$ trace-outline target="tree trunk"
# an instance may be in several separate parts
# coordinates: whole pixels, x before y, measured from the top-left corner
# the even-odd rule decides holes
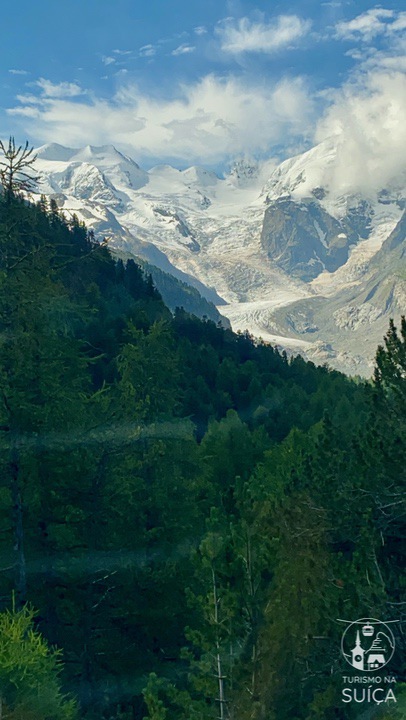
[[[214,616],[217,636],[216,643],[216,657],[217,675],[219,691],[219,696],[218,700],[219,704],[219,716],[220,720],[225,720],[228,714],[227,711],[227,703],[225,696],[224,678],[222,671],[222,666],[220,649],[219,630],[218,632],[219,624],[219,615],[218,610],[219,600],[217,596],[217,589],[216,578],[214,568],[212,568],[213,589],[214,609]]]

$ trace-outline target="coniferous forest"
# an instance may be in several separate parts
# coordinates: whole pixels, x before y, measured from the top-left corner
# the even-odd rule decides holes
[[[67,221],[53,202],[27,203],[15,192],[0,196],[0,384],[0,568],[0,718],[11,720],[339,720],[406,717],[401,692],[405,669],[405,621],[406,320],[397,329],[392,323],[376,357],[374,381],[354,381],[335,371],[279,353],[277,349],[182,311],[169,312],[151,280],[133,260],[118,260],[75,219]],[[343,623],[365,617],[391,621],[397,647],[389,671],[396,680],[396,703],[342,702],[343,676],[353,673],[339,652]]]

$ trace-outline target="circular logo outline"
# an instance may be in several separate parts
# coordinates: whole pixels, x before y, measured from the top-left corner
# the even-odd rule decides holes
[[[361,618],[349,624],[343,633],[341,639],[341,653],[345,660],[353,669],[371,673],[379,671],[383,668],[386,667],[393,657],[395,650],[395,641],[393,633],[389,626],[386,623],[375,618]],[[391,649],[391,651],[384,663],[382,663],[377,667],[367,668],[369,667],[359,667],[356,665],[349,659],[348,654],[344,649],[344,643],[347,633],[355,626],[357,626],[356,643],[356,648],[352,651],[355,652],[358,646],[360,650],[354,659],[359,662],[363,661],[363,657],[365,652],[361,645],[358,644],[360,639],[358,631],[363,630],[363,635],[368,637],[372,635],[370,628],[376,625],[382,626],[385,629]],[[371,651],[372,645],[371,645],[367,652]]]

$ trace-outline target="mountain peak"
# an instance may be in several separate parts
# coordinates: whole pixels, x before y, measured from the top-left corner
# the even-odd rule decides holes
[[[53,143],[49,143],[37,148],[35,152],[38,157],[43,160],[69,162],[72,158],[79,150],[70,148],[54,142]]]
[[[337,149],[336,138],[329,138],[308,150],[284,161],[273,171],[264,188],[264,192],[272,199],[280,196],[291,195],[297,199],[308,198],[312,197],[313,191],[322,188],[328,192],[330,181],[331,171],[336,159]]]
[[[256,161],[245,159],[242,158],[234,162],[230,169],[227,179],[231,184],[240,186],[241,187],[252,184],[252,182],[258,179],[260,170],[259,165]]]
[[[202,167],[198,166],[192,166],[182,171],[182,176],[187,179],[188,182],[192,183],[196,183],[202,186],[207,186],[214,185],[218,183],[220,179],[215,172],[207,170]]]
[[[95,161],[99,164],[103,164],[108,165],[120,163],[129,163],[138,166],[131,158],[126,156],[119,151],[112,145],[108,145],[96,146],[88,145],[76,151],[74,161],[89,162]]]

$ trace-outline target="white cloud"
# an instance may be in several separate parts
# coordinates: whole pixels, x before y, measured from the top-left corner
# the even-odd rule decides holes
[[[396,71],[404,71],[406,58],[406,42],[399,41],[398,39],[394,39],[389,46],[379,50],[375,48],[368,47],[363,49],[359,56],[355,54],[351,56],[360,61],[359,65],[359,69],[367,73],[391,69]]]
[[[24,117],[37,119],[41,117],[41,112],[39,108],[34,106],[26,106],[19,108],[19,112],[18,114]]]
[[[21,69],[9,69],[9,71],[8,72],[13,75],[18,75],[25,76],[29,74],[29,72],[25,70]]]
[[[153,57],[156,53],[156,49],[152,44],[148,44],[144,46],[142,46],[139,50],[139,55],[142,57]]]
[[[116,63],[116,59],[114,57],[108,56],[102,56],[102,62],[107,66]]]
[[[172,51],[171,53],[173,56],[177,56],[185,54],[189,54],[195,51],[196,47],[185,44],[182,44]]]
[[[53,98],[61,98],[74,97],[83,94],[83,91],[77,83],[63,82],[57,83],[53,83],[45,78],[41,78],[33,84],[40,88],[44,97]]]
[[[391,27],[388,23],[393,19],[395,15],[394,11],[381,8],[372,8],[361,14],[349,21],[343,21],[337,24],[335,29],[337,38],[345,40],[355,40],[360,39],[366,42],[370,42],[375,37],[386,32],[387,28]],[[396,25],[392,23],[392,28]]]
[[[406,169],[406,124],[403,120],[406,116],[406,76],[400,72],[377,70],[366,75],[360,74],[357,81],[348,84],[334,94],[331,105],[318,125],[316,139],[320,141],[335,134],[338,140],[338,152],[333,175],[329,181],[339,190],[376,190],[385,187]]]
[[[218,25],[215,32],[220,39],[222,51],[235,54],[246,52],[254,52],[273,53],[289,46],[309,32],[311,25],[310,20],[304,20],[295,15],[280,15],[271,22],[252,22],[246,16],[237,21],[233,18],[227,18]]]
[[[400,12],[394,21],[388,28],[388,29],[390,33],[397,32],[401,32],[406,29],[406,12]]]
[[[40,142],[56,141],[69,146],[114,143],[139,160],[157,159],[178,161],[184,163],[200,162],[217,164],[238,154],[267,154],[275,144],[283,143],[288,135],[290,140],[308,135],[314,121],[312,103],[302,79],[286,79],[276,84],[247,82],[235,77],[223,78],[209,74],[196,83],[182,86],[175,99],[157,99],[141,92],[134,86],[123,87],[111,101],[87,96],[81,102],[55,96],[41,97],[41,102],[35,106],[27,102],[9,110],[10,114],[22,117],[26,132]]]
[[[406,55],[402,55],[404,56],[392,57],[387,56],[381,58],[379,65],[383,68],[390,69],[401,72],[406,73]]]
[[[385,187],[404,172],[406,167],[406,84],[406,43],[403,31],[406,26],[406,13],[375,7],[347,22],[341,22],[335,27],[337,39],[360,40],[363,44],[347,53],[358,63],[348,82],[330,98],[332,104],[318,125],[316,138],[320,139],[329,135],[336,135],[338,139],[338,152],[333,176],[330,180],[335,187],[345,190],[373,191]]]
[[[41,104],[43,100],[44,99],[37,96],[38,95],[30,94],[18,94],[17,96],[17,100],[23,105]]]
[[[354,72],[370,73],[379,70],[387,71],[389,69],[404,71],[406,59],[406,37],[403,31],[406,27],[406,12],[398,13],[381,9],[375,9],[374,13],[377,12],[384,15],[388,20],[388,22],[382,23],[382,27],[379,31],[380,35],[379,42],[369,43],[371,28],[367,30],[364,25],[364,34],[360,36],[362,44],[352,48],[345,54],[359,63]],[[358,17],[365,18],[366,13]],[[376,32],[379,30],[375,27]]]

